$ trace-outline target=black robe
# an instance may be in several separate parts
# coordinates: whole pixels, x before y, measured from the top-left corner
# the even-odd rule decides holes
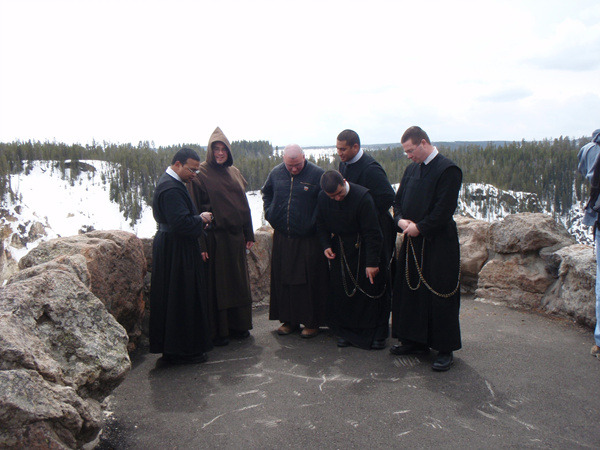
[[[349,182],[350,191],[342,201],[331,200],[324,191],[319,194],[318,201],[317,230],[322,249],[331,248],[336,256],[330,263],[330,290],[327,315],[330,328],[339,336],[347,340],[354,346],[369,349],[373,341],[387,338],[389,334],[389,310],[390,284],[384,256],[383,239],[374,202],[367,189]],[[372,285],[366,277],[365,267],[379,267],[380,271]],[[353,281],[352,276],[358,282],[359,290]]]
[[[411,238],[405,237],[398,258],[392,305],[392,335],[401,341],[425,344],[438,351],[450,352],[461,348],[461,341],[459,320],[460,292],[458,284],[460,258],[457,228],[453,218],[462,179],[462,172],[452,161],[439,153],[428,165],[412,164],[406,169],[397,192],[394,207],[394,219],[396,223],[402,218],[414,221],[420,232],[419,236]],[[415,262],[415,254],[425,280],[430,285],[430,290],[420,278]]]
[[[378,212],[379,222],[383,234],[385,257],[387,262],[390,263],[395,248],[396,234],[396,228],[390,213],[390,209],[394,201],[394,191],[382,166],[370,155],[363,153],[362,157],[357,161],[351,164],[340,162],[339,167],[339,171],[347,181],[367,188],[373,199],[376,208]]]
[[[151,276],[150,313],[150,352],[182,356],[197,356],[211,349],[212,345],[207,317],[206,293],[203,272],[203,265],[198,238],[203,233],[204,225],[193,205],[185,185],[165,172],[160,178],[153,197],[153,215],[159,226],[153,242],[153,268]]]

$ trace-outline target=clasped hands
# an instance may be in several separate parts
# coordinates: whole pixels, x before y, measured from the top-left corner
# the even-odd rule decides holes
[[[374,284],[374,279],[377,275],[379,272],[379,268],[377,267],[366,267],[365,271],[367,279],[368,278],[369,279],[371,284]],[[324,253],[327,259],[331,260],[335,259],[336,255],[331,248],[324,249]]]
[[[420,235],[420,232],[415,222],[412,221],[407,219],[399,219],[398,224],[399,228],[403,230],[403,234],[412,237],[416,237]]]

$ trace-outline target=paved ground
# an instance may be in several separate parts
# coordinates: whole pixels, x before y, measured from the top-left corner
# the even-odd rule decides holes
[[[429,369],[435,355],[396,357],[387,352],[336,347],[334,337],[325,332],[310,340],[302,340],[297,334],[283,337],[274,334],[275,323],[269,321],[267,308],[254,310],[254,328],[252,338],[213,350],[208,363],[192,366],[162,366],[157,360],[159,355],[139,354],[133,359],[133,371],[110,398],[108,422],[99,447],[105,449],[223,448],[234,449],[318,448],[325,449],[369,448],[600,448],[600,360],[589,355],[593,334],[568,322],[464,299],[462,307],[463,350],[455,353],[455,366],[447,373],[437,373]]]

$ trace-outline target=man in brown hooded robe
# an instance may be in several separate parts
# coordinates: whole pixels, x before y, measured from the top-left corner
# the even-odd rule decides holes
[[[234,167],[230,143],[218,126],[212,134],[208,143],[206,161],[200,164],[198,173],[187,186],[196,207],[201,211],[210,211],[213,215],[213,221],[205,236],[199,240],[203,259],[208,265],[209,319],[212,325],[213,341],[214,345],[227,345],[230,338],[247,338],[252,327],[251,307],[252,303],[246,257],[246,250],[251,248],[254,242],[251,214],[245,191],[247,183],[238,169]]]

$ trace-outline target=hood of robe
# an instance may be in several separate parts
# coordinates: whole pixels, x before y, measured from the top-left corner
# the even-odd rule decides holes
[[[208,144],[206,156],[206,162],[210,164],[219,166],[214,157],[212,149],[212,144],[216,142],[222,142],[226,147],[228,151],[228,157],[226,161],[221,165],[227,167],[234,165],[233,164],[233,159],[231,151],[231,145],[229,141],[220,128],[216,127],[211,136]]]
[[[599,144],[600,144],[600,129],[598,129],[594,131],[592,137],[592,142]]]

